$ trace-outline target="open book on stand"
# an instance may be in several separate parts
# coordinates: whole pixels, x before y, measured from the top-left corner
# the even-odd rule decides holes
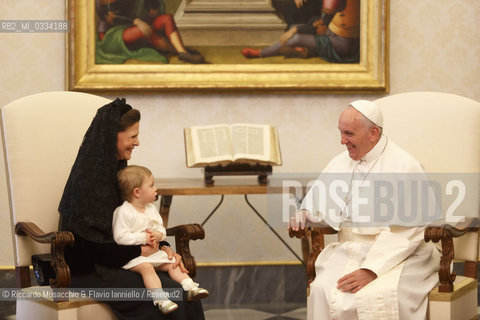
[[[187,162],[187,167],[201,167],[219,165],[224,165],[235,162],[238,163],[282,165],[277,130],[273,127],[269,125],[245,124],[233,124],[231,125],[221,125],[199,126],[191,127],[184,130]]]
[[[268,167],[271,175],[271,165],[282,165],[277,129],[269,125],[247,124],[242,124],[228,125],[224,124],[204,126],[194,126],[184,129],[187,167],[206,167],[206,176],[208,172],[212,172],[213,167],[216,175],[220,175],[223,171],[223,175],[232,174],[257,174],[256,171],[263,171]]]

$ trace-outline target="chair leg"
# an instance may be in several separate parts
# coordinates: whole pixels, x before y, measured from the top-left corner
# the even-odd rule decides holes
[[[16,282],[17,288],[25,288],[31,286],[30,273],[29,266],[17,266],[16,268],[15,266],[16,276]]]

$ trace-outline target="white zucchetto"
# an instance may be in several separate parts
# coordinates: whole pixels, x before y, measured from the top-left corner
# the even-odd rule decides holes
[[[376,104],[372,101],[364,100],[356,100],[358,101],[351,102],[350,105],[351,106],[362,114],[376,125],[380,127],[383,127],[383,116],[380,110]]]

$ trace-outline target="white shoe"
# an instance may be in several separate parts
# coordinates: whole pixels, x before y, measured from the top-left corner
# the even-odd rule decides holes
[[[175,303],[169,300],[165,301],[163,301],[158,303],[157,306],[162,313],[164,314],[168,314],[178,309],[178,305]]]
[[[187,291],[187,296],[186,300],[189,301],[197,301],[201,299],[207,298],[209,296],[209,292],[205,289],[204,288],[196,287],[197,288],[193,288]]]

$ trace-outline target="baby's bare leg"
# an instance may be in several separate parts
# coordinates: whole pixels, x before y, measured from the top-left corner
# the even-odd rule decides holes
[[[169,263],[165,263],[155,268],[156,270],[168,272],[169,276],[174,280],[181,284],[184,291],[186,291],[186,301],[194,301],[208,297],[210,293],[206,289],[200,288],[198,283],[193,282],[193,280],[189,277],[187,273],[183,273],[180,269],[180,267],[173,268],[173,264]]]
[[[153,289],[162,288],[161,280],[160,279],[156,273],[155,269],[151,263],[142,263],[129,269],[130,270],[139,273],[142,277],[145,287],[149,289]]]
[[[142,263],[132,268],[128,270],[130,270],[141,274],[145,287],[150,291],[154,293],[159,291],[163,292],[161,281],[156,273],[154,266],[150,263]],[[159,309],[163,314],[167,314],[174,311],[174,310],[178,309],[178,305],[171,301],[163,295],[153,295],[153,302]]]
[[[171,263],[165,263],[155,268],[156,270],[161,271],[168,272],[169,276],[175,281],[179,283],[180,283],[184,280],[190,278],[187,273],[183,273],[180,269],[180,267],[173,268],[173,264]]]

